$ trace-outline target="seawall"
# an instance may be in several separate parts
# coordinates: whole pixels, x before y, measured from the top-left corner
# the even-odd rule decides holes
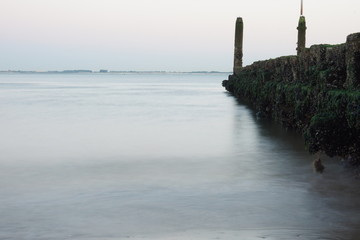
[[[223,80],[223,86],[236,97],[253,105],[258,112],[259,116],[275,119],[286,127],[295,129],[303,134],[306,146],[311,153],[323,152],[330,156],[340,156],[354,163],[360,163],[360,33],[355,33],[348,36],[346,43],[335,45],[321,44],[302,49],[297,56],[288,56],[256,62],[251,65],[234,69],[234,73],[227,80]]]

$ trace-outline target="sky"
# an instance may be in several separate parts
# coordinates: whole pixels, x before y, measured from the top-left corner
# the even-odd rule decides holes
[[[300,13],[300,0],[128,0],[0,0],[0,70],[33,70],[40,71],[74,69],[141,71],[232,71],[234,43],[234,30],[236,18],[242,16],[244,23],[244,64],[248,65],[255,61],[296,54],[297,23]],[[360,0],[304,0],[304,12],[307,22],[307,46],[323,43],[335,44],[345,42],[348,34],[360,31]]]

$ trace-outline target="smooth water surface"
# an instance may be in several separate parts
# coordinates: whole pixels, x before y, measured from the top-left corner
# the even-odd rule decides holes
[[[360,239],[360,193],[359,182],[350,171],[341,167],[337,161],[329,159],[325,161],[326,169],[324,174],[314,174],[311,165],[313,158],[305,151],[301,137],[267,121],[256,119],[253,111],[238,102],[221,88],[221,81],[227,77],[223,74],[0,74],[0,239],[19,240],[23,239],[46,240],[74,239],[79,240],[152,239],[247,239],[268,239],[272,240],[289,239]]]

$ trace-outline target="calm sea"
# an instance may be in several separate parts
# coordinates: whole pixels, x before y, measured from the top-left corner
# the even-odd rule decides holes
[[[340,166],[339,161],[325,159],[325,174],[314,174],[311,165],[313,158],[305,151],[301,137],[270,122],[256,119],[255,112],[238,102],[221,88],[221,81],[226,78],[225,74],[0,74],[0,239],[17,240],[27,239],[42,240],[116,240],[120,239],[153,240],[206,239],[240,240],[265,239],[269,240],[360,239],[360,193],[359,182],[351,171]]]

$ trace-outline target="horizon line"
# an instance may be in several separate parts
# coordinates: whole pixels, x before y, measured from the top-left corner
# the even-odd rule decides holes
[[[165,73],[163,74],[170,73],[232,73],[232,71],[218,71],[214,70],[208,71],[201,70],[195,71],[172,71],[152,70],[139,70],[141,71],[135,70],[109,70],[101,69],[96,71],[92,70],[80,69],[75,69],[73,70],[51,70],[47,71],[29,70],[0,70],[0,73],[32,73],[36,74],[36,73],[40,74],[49,73],[55,74],[58,73],[62,74],[77,73],[79,74],[84,73],[94,73],[100,73],[104,74],[109,73]]]

